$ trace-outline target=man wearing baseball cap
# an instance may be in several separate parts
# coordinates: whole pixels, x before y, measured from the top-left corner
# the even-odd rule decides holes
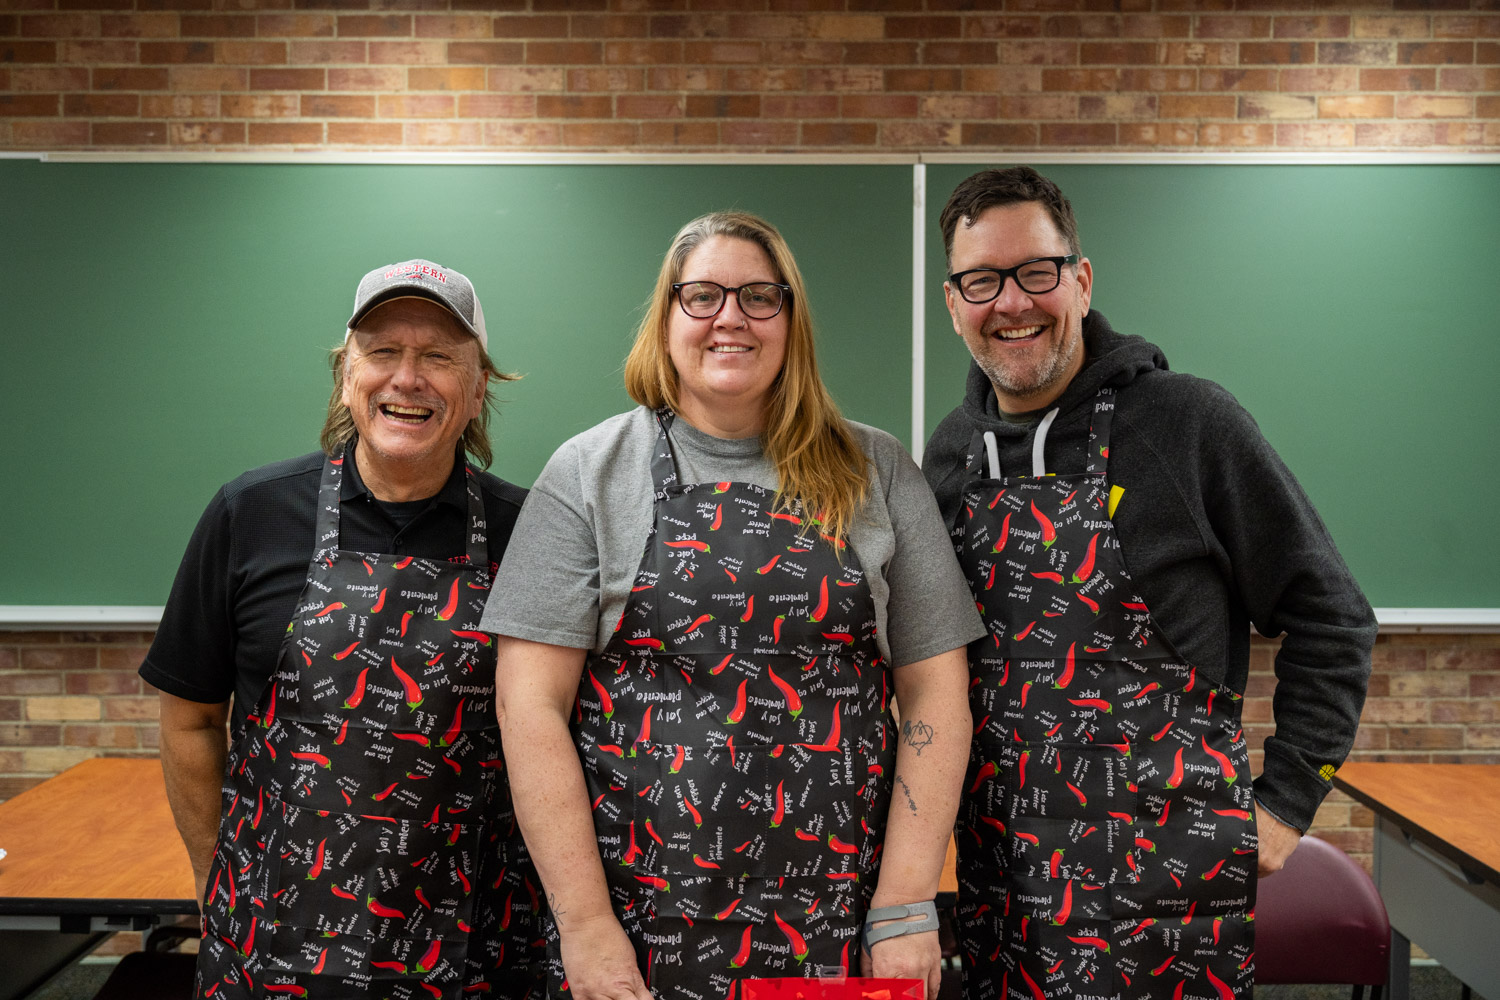
[[[494,707],[494,652],[477,623],[526,491],[488,474],[491,382],[511,379],[490,361],[483,313],[471,281],[452,269],[420,258],[371,270],[359,283],[343,344],[332,353],[333,388],[320,451],[247,472],[218,491],[194,531],[141,676],[160,690],[162,760],[171,805],[193,866],[204,916],[196,995],[233,998],[273,994],[458,996],[466,992],[522,998],[534,983],[538,882],[513,822]]]

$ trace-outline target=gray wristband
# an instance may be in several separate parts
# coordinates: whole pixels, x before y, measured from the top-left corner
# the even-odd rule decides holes
[[[934,900],[872,909],[867,912],[863,933],[864,950],[870,951],[875,943],[893,937],[938,930],[940,925]],[[877,928],[871,928],[873,923],[887,920],[899,921]],[[904,917],[920,916],[924,919],[914,921],[903,921]]]

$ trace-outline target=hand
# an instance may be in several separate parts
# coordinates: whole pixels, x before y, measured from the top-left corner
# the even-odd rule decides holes
[[[919,979],[925,982],[926,996],[930,1000],[937,997],[941,983],[941,949],[937,929],[884,939],[876,943],[871,950],[861,950],[861,973],[865,976]],[[884,921],[876,926],[884,926]]]
[[[613,913],[594,919],[572,923],[561,939],[561,957],[573,1000],[653,1000],[638,969],[635,949]]]
[[[1254,804],[1258,841],[1258,876],[1263,878],[1278,872],[1295,849],[1302,835],[1297,829],[1286,824],[1266,810],[1261,809],[1258,802]]]

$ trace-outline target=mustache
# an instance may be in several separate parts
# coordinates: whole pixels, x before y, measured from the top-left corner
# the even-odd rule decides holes
[[[423,408],[431,410],[436,414],[446,411],[446,405],[440,397],[421,395],[401,395],[386,393],[381,393],[371,398],[369,408],[373,412],[383,405],[391,405],[412,408]]]

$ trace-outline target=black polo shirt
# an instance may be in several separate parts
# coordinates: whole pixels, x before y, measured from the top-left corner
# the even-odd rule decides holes
[[[220,703],[233,697],[233,730],[236,734],[269,679],[306,578],[315,543],[316,510],[324,456],[319,452],[249,471],[220,489],[202,516],[188,544],[155,638],[138,673],[154,687],[193,702]],[[352,445],[346,452],[341,492],[340,546],[346,549],[448,559],[462,557],[467,526],[467,497],[462,464],[458,462],[441,491],[430,499],[406,503],[378,502],[359,476]],[[484,472],[478,476],[488,529],[488,548],[492,569],[498,567],[527,491]]]

